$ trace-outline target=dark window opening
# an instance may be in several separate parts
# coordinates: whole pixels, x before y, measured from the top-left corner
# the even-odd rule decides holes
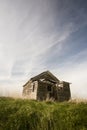
[[[51,86],[47,86],[47,90],[50,91],[51,91]]]
[[[35,88],[35,84],[33,84],[33,88],[32,90],[34,93]]]

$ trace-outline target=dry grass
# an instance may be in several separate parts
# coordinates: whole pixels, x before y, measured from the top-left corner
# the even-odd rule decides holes
[[[87,103],[87,99],[80,98],[77,98],[69,100],[69,102],[74,103]]]

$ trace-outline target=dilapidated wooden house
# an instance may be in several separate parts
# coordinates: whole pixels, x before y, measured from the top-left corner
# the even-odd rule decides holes
[[[47,100],[51,99],[57,101],[67,101],[69,100],[71,96],[70,91],[70,84],[69,82],[61,81],[54,76],[51,72],[47,71],[44,72],[30,79],[23,87],[23,96],[24,96],[30,99],[41,100],[41,101],[43,100]]]

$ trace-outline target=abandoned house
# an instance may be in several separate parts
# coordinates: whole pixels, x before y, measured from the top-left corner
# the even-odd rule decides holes
[[[23,96],[24,96],[30,99],[41,100],[51,100],[51,99],[55,101],[67,101],[71,98],[70,87],[70,83],[65,81],[61,81],[54,76],[51,72],[47,71],[44,72],[30,79],[23,87]]]

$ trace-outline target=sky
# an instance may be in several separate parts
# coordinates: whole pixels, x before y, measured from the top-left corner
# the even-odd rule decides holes
[[[44,71],[48,70],[52,72],[57,78],[61,80],[68,81],[71,83],[71,92],[72,98],[87,98],[87,0],[0,0],[0,96],[14,96],[22,94],[23,85],[32,77]]]

